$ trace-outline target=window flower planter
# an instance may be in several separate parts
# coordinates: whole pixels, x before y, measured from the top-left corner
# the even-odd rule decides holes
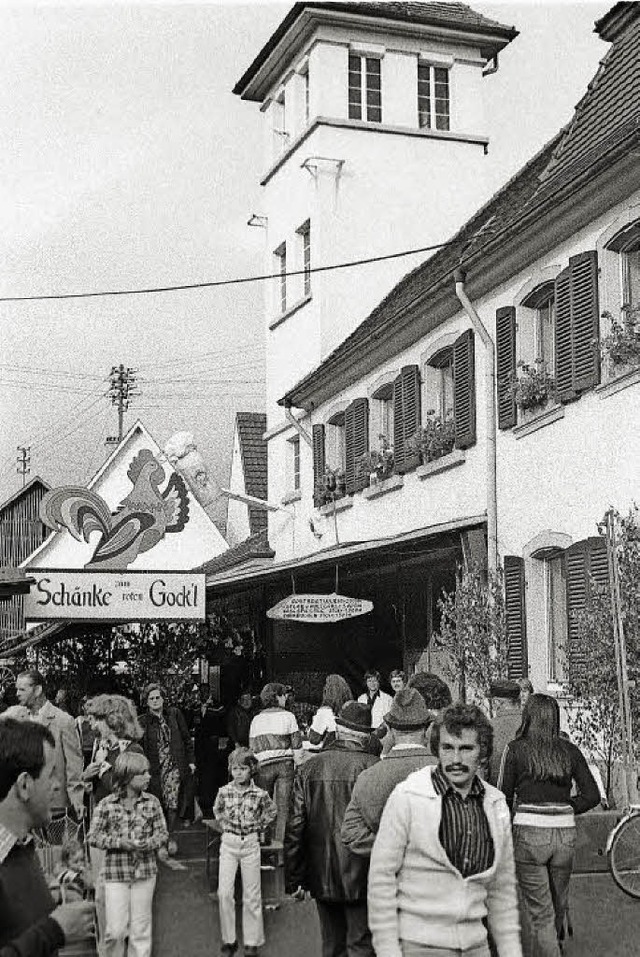
[[[605,373],[605,378],[609,380],[622,377],[640,367],[640,306],[630,307],[624,306],[621,311],[621,318],[615,318],[610,312],[604,312],[601,317],[609,322],[609,331],[601,340],[600,347]]]
[[[556,404],[556,391],[554,378],[548,371],[543,359],[537,358],[532,365],[520,361],[517,367],[518,371],[510,377],[509,391],[519,410],[519,418],[521,422],[529,421],[543,414],[551,406]]]
[[[358,476],[368,476],[368,483],[370,487],[386,480],[393,474],[394,464],[394,454],[393,447],[389,445],[387,437],[380,433],[379,438],[380,445],[379,449],[371,450],[363,455],[358,462]]]
[[[417,454],[420,459],[420,464],[424,465],[443,457],[452,452],[455,446],[455,423],[453,417],[448,415],[443,417],[432,410],[428,410],[425,421],[407,442],[407,451],[411,454]]]

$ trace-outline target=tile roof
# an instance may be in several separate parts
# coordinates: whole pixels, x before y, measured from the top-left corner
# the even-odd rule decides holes
[[[268,496],[267,477],[267,444],[263,437],[266,427],[266,417],[265,413],[247,412],[237,412],[236,421],[243,467],[246,494],[265,500]],[[267,528],[267,514],[265,510],[249,506],[249,526],[252,534]]]
[[[586,93],[576,107],[574,115],[564,134],[542,179],[555,180],[570,173],[574,174],[576,165],[588,163],[590,157],[604,146],[609,145],[631,125],[640,124],[640,8],[637,3],[617,4],[625,20],[624,29],[617,30],[611,37],[613,44],[601,62],[600,68],[588,86]],[[611,35],[600,26],[600,34]]]
[[[275,552],[269,545],[267,532],[266,528],[250,536],[222,554],[206,563],[198,570],[208,575],[216,574],[256,558],[269,559],[275,557]]]
[[[234,94],[243,95],[280,43],[305,12],[321,12],[341,14],[349,13],[378,20],[383,19],[410,24],[455,29],[481,35],[484,40],[482,53],[488,60],[519,34],[514,27],[505,25],[478,13],[466,4],[457,2],[414,2],[361,2],[355,3],[337,2],[317,3],[301,2],[294,5],[267,41],[233,89]],[[493,38],[491,43],[486,43],[489,37]]]
[[[469,220],[445,246],[401,280],[358,327],[317,367],[287,393],[279,402],[309,409],[316,401],[312,394],[321,386],[326,391],[328,378],[357,356],[362,356],[364,347],[373,348],[372,343],[388,334],[392,326],[396,334],[400,322],[417,321],[417,303],[421,304],[420,335],[424,335],[460,308],[451,294],[446,308],[434,308],[435,298],[451,285],[451,274],[460,263],[479,253],[511,241],[515,228],[524,228],[564,190],[573,190],[579,179],[640,138],[640,3],[616,4],[619,23],[614,30],[608,23],[600,35],[614,41],[586,94],[577,106],[573,119]]]

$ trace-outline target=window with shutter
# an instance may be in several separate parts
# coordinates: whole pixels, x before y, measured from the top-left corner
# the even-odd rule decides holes
[[[500,307],[496,312],[496,383],[497,389],[498,423],[500,429],[507,429],[513,427],[516,423],[516,405],[511,390],[511,377],[515,374],[516,366],[516,312],[515,307]]]
[[[464,332],[456,341],[453,347],[454,359],[454,415],[456,435],[455,446],[460,449],[465,449],[476,443],[475,374],[475,359],[474,332],[470,329]]]
[[[556,280],[555,295],[556,326],[555,331],[556,383],[559,400],[566,403],[598,383],[600,378],[598,339],[599,333],[598,298],[598,276],[597,255],[594,250],[570,258],[568,267],[559,274]]]
[[[598,384],[600,376],[598,340],[599,331],[598,290],[598,275],[597,252],[591,251],[570,258],[570,267],[572,271],[572,327],[574,378],[574,390],[579,393]]]
[[[566,579],[568,646],[569,667],[578,669],[583,668],[586,662],[585,655],[580,643],[577,616],[585,607],[592,593],[593,584],[601,586],[608,584],[608,564],[605,540],[599,537],[594,537],[575,543],[566,550]]]
[[[419,463],[419,455],[410,453],[407,447],[408,441],[420,427],[421,417],[420,374],[418,365],[410,365],[402,368],[400,373],[394,381],[393,402],[394,430],[394,471],[400,474],[404,473],[416,467]]]
[[[345,468],[346,490],[348,495],[357,491],[368,485],[368,473],[361,471],[360,466],[361,457],[369,450],[369,404],[367,398],[358,398],[351,403],[345,411],[345,437],[346,445]]]
[[[528,656],[526,626],[525,585],[524,560],[517,556],[505,556],[504,563],[505,610],[508,641],[508,669],[509,677],[513,679],[528,676]]]
[[[318,507],[323,504],[324,473],[325,471],[325,426],[321,424],[312,426],[313,470],[314,468],[314,505]]]

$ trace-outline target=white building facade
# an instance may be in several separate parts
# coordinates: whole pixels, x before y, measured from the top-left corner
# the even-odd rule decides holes
[[[242,82],[253,98],[263,91],[266,119],[277,114],[276,140],[286,144],[264,179],[270,248],[286,250],[301,224],[310,223],[311,266],[437,242],[452,234],[452,242],[391,287],[408,265],[399,260],[352,272],[303,275],[289,307],[289,276],[276,285],[267,304],[269,497],[290,507],[269,517],[269,540],[278,562],[303,565],[328,548],[412,538],[428,553],[430,539],[443,529],[461,531],[465,553],[483,551],[485,527],[505,570],[513,676],[529,674],[538,690],[561,690],[568,655],[578,654],[572,613],[583,605],[591,580],[607,571],[596,526],[609,504],[625,511],[638,496],[640,367],[616,365],[602,350],[613,316],[640,304],[640,8],[618,3],[596,26],[609,51],[569,125],[471,219],[463,220],[482,198],[474,189],[474,175],[481,170],[482,134],[479,105],[483,70],[509,38],[506,27],[484,25],[487,36],[475,46],[450,24],[445,36],[431,25],[367,23],[355,11],[331,20],[284,21],[261,65],[259,56]],[[448,69],[450,130],[438,132],[438,95],[430,109],[431,131],[419,126],[421,64],[427,64],[430,89],[437,90],[441,69]],[[381,97],[362,94],[360,108],[379,110],[382,119],[349,119],[358,83],[349,83],[360,56],[360,83],[383,83]],[[379,447],[381,433],[394,451],[393,468],[367,468],[367,453]],[[258,83],[282,47],[294,52],[268,87]],[[298,442],[297,487],[293,484],[293,442],[301,435],[284,416],[293,412],[312,442]],[[530,397],[532,386],[549,392],[535,403]],[[422,455],[414,448],[420,428],[423,440]],[[369,129],[388,120],[395,130]]]

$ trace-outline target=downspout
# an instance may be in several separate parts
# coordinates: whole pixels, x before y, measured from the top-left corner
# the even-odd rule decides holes
[[[495,349],[493,340],[479,315],[466,294],[465,287],[466,271],[459,267],[454,273],[456,295],[485,348],[485,412],[486,434],[486,480],[488,559],[489,571],[496,572],[498,565],[497,504],[496,420],[495,385]]]

